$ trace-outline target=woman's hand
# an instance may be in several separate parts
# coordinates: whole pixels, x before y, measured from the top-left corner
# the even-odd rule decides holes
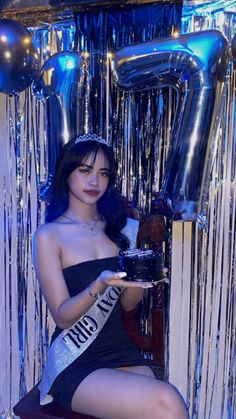
[[[164,268],[162,271],[162,279],[157,281],[148,282],[134,281],[129,281],[125,279],[128,273],[124,272],[116,272],[108,270],[103,271],[96,280],[93,284],[93,292],[101,292],[108,286],[113,286],[122,288],[126,289],[130,288],[135,289],[141,289],[152,288],[156,285],[161,282],[169,282],[167,275],[168,269]]]
[[[128,281],[124,279],[127,275],[127,273],[125,272],[115,272],[107,270],[101,273],[95,282],[98,282],[106,286],[112,286],[126,288],[149,288],[153,287],[154,284],[151,282],[142,282]]]
[[[155,282],[154,281],[154,285],[158,284],[159,283],[168,283],[169,285],[170,281],[168,277],[167,278],[168,268],[163,268],[161,272],[161,279]]]
[[[164,268],[162,271],[161,276],[163,278],[157,281],[149,282],[136,282],[126,281],[122,281],[126,283],[126,286],[124,286],[124,291],[121,296],[121,304],[124,310],[124,311],[128,311],[133,310],[142,299],[143,297],[144,289],[146,288],[150,288],[154,287],[159,283],[165,282],[169,281],[167,277],[168,268]],[[132,284],[133,285],[128,285],[128,284]]]

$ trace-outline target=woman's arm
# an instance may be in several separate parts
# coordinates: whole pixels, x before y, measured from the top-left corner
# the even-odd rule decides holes
[[[144,288],[137,287],[133,288],[134,287],[130,288],[125,288],[122,294],[120,299],[122,307],[124,311],[128,311],[133,310],[142,299],[144,294]],[[145,287],[144,284],[143,287]]]
[[[128,281],[122,279],[126,274],[121,272],[103,271],[96,280],[91,283],[87,288],[75,296],[70,297],[66,283],[63,274],[60,255],[60,249],[53,231],[47,224],[38,229],[34,235],[33,244],[33,257],[36,274],[43,294],[51,314],[57,326],[64,329],[72,326],[77,320],[83,316],[96,300],[96,294],[101,293],[105,290],[107,286],[112,286],[128,288],[124,290],[121,300],[124,310],[130,310],[135,307],[142,298],[143,292],[140,287],[146,287],[146,285]]]
[[[163,268],[162,271],[162,280],[160,280],[152,282],[131,282],[126,282],[130,284],[129,287],[126,287],[121,296],[121,301],[122,307],[124,311],[128,311],[133,310],[142,299],[143,297],[145,287],[146,288],[151,288],[158,283],[163,282],[169,283],[169,279],[167,277],[168,268]],[[136,287],[132,286],[132,284],[136,284]]]
[[[43,226],[35,232],[33,242],[33,257],[36,274],[40,284],[41,289],[52,316],[58,327],[65,329],[73,325],[79,318],[83,316],[94,303],[97,300],[89,294],[89,289],[94,294],[103,292],[107,285],[98,278],[98,279],[91,284],[91,286],[73,297],[70,297],[64,278],[60,258],[60,250],[58,246],[54,235],[50,228]],[[115,279],[118,274],[113,273]]]

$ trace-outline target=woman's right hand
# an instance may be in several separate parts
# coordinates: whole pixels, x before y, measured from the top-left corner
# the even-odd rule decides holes
[[[124,279],[127,275],[127,273],[125,272],[116,272],[108,270],[106,270],[102,272],[101,273],[95,282],[95,283],[99,283],[105,286],[112,286],[124,288],[148,288],[153,287],[153,283],[151,282],[140,282],[128,281]]]

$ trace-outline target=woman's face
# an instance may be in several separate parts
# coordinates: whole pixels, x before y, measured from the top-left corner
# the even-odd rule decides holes
[[[102,197],[106,190],[109,182],[109,163],[106,157],[103,152],[99,150],[97,153],[95,160],[94,158],[94,154],[92,154],[77,168],[72,172],[68,178],[67,183],[68,181],[69,196],[72,196],[82,202],[82,203],[91,205],[95,203]]]

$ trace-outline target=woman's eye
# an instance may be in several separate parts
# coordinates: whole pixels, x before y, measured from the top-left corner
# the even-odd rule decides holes
[[[80,168],[78,169],[80,173],[89,173],[89,169],[85,168]]]
[[[109,177],[109,173],[107,172],[103,172],[101,173],[103,177]]]

